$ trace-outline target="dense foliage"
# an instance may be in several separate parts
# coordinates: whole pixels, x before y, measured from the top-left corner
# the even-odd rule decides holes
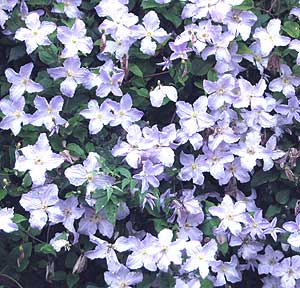
[[[300,5],[298,0],[89,0],[20,0],[0,0],[0,57],[0,134],[0,287],[87,287],[191,288],[230,287],[300,287],[300,193],[299,189],[300,85]]]

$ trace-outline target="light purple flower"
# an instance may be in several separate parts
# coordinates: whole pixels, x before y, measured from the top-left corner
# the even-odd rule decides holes
[[[34,104],[37,109],[37,111],[31,116],[30,123],[31,124],[35,126],[40,126],[45,125],[46,128],[50,131],[57,132],[58,128],[56,128],[60,125],[64,125],[68,122],[60,116],[59,113],[62,109],[63,105],[64,102],[62,97],[60,96],[56,96],[51,99],[49,103],[48,102],[46,98],[38,96],[36,96],[34,100]]]
[[[76,56],[78,54],[78,50],[84,54],[90,54],[93,48],[93,42],[91,37],[86,37],[86,31],[85,24],[81,19],[76,19],[74,25],[70,28],[63,26],[59,26],[57,29],[57,37],[59,41],[65,45],[65,47],[62,52],[62,58],[68,58]]]
[[[30,54],[37,49],[39,45],[44,46],[50,45],[51,41],[48,39],[48,35],[55,31],[56,27],[55,23],[46,21],[40,22],[39,17],[40,17],[38,13],[31,13],[26,17],[25,21],[27,28],[22,27],[17,30],[14,38],[21,41],[25,41],[27,54]]]
[[[295,222],[291,221],[287,222],[283,224],[283,228],[287,231],[291,233],[287,241],[289,244],[295,247],[300,247],[300,215],[299,213],[296,217]]]
[[[269,245],[267,245],[264,251],[265,252],[264,255],[258,255],[257,258],[259,262],[258,267],[257,266],[259,275],[264,274],[269,274],[273,275],[273,270],[276,265],[281,261],[284,256],[284,255],[281,251],[277,250],[273,251],[275,250]]]
[[[296,280],[300,278],[300,256],[296,254],[296,256],[285,258],[278,264],[274,267],[273,271],[273,275],[281,278],[281,283],[282,287],[287,288],[294,288],[296,283]]]
[[[106,219],[104,211],[102,210],[97,213],[94,209],[89,208],[85,208],[85,211],[84,218],[81,218],[79,224],[78,232],[85,235],[94,235],[97,231],[97,230],[104,236],[111,238],[113,234],[114,228],[113,224],[111,223]]]
[[[124,72],[114,72],[111,76],[107,71],[103,70],[102,70],[99,76],[99,78],[101,82],[96,91],[97,96],[102,98],[108,96],[109,92],[116,96],[122,96],[123,94],[120,88],[120,86],[123,80],[124,76]]]
[[[187,134],[190,136],[207,128],[209,128],[214,125],[215,122],[213,116],[212,116],[206,112],[208,103],[207,96],[201,96],[194,102],[193,106],[190,104],[183,101],[179,101],[175,104],[177,108],[176,113],[180,119],[179,123]]]
[[[107,101],[108,106],[112,109],[113,115],[113,116],[109,123],[110,126],[116,126],[121,125],[124,129],[128,129],[134,122],[139,121],[142,117],[144,113],[136,108],[132,108],[132,99],[130,95],[129,94],[125,94],[121,99],[119,103],[116,102],[111,100]]]
[[[240,282],[242,279],[242,275],[238,268],[239,263],[238,259],[236,255],[233,255],[230,260],[230,262],[224,262],[220,260],[213,262],[212,263],[212,271],[216,273],[217,273],[216,280],[215,282],[214,280],[214,286],[217,287],[222,286],[229,282],[234,283]]]
[[[24,172],[28,170],[32,180],[33,184],[38,185],[43,185],[45,181],[45,175],[46,171],[52,170],[60,166],[64,162],[64,158],[58,154],[52,152],[52,151],[45,133],[41,133],[37,141],[34,145],[29,145],[21,149],[16,152],[16,161],[14,169],[19,171]]]
[[[215,260],[215,255],[218,249],[216,241],[213,239],[207,243],[203,246],[202,246],[200,241],[190,241],[186,243],[186,252],[189,257],[185,263],[183,269],[189,272],[191,271],[198,270],[199,270],[200,276],[204,279],[208,276],[209,272],[209,268],[214,260]]]
[[[157,253],[158,257],[157,266],[161,271],[166,272],[168,271],[168,268],[171,263],[171,262],[179,266],[182,262],[182,256],[181,249],[182,251],[185,247],[185,241],[179,239],[174,241],[172,241],[173,237],[173,233],[172,230],[168,229],[164,228],[166,229],[161,230],[158,235],[158,243],[159,250]]]
[[[250,11],[236,10],[231,10],[226,16],[224,20],[223,19],[223,23],[227,25],[229,31],[235,35],[240,34],[243,40],[246,41],[249,37],[251,32],[251,28],[255,23],[257,21],[257,17],[254,13]]]
[[[60,78],[66,78],[60,85],[60,90],[62,94],[69,97],[73,97],[75,93],[75,91],[78,85],[86,81],[87,73],[87,69],[83,68],[80,68],[81,64],[79,57],[75,56],[76,57],[72,57],[65,60],[62,67],[51,68],[47,69],[48,74],[55,80],[59,79]]]
[[[74,225],[74,221],[77,219],[81,218],[84,212],[84,209],[78,207],[78,199],[73,196],[64,200],[60,200],[55,204],[55,208],[49,216],[49,219],[52,225],[53,224],[62,223],[66,229],[67,229],[74,234],[76,233]],[[75,236],[75,238],[79,238],[77,237]],[[73,241],[76,242],[78,241]]]
[[[83,161],[83,164],[77,164],[70,167],[65,170],[65,175],[71,184],[77,187],[87,183],[86,190],[87,188],[86,200],[90,205],[94,205],[96,201],[95,199],[91,199],[92,193],[96,191],[96,189],[106,189],[114,183],[115,179],[112,177],[99,172],[100,167],[99,160],[99,155],[94,152],[90,152],[86,160]]]
[[[58,187],[54,184],[48,184],[48,185],[36,187],[27,193],[22,195],[20,202],[20,204],[26,211],[30,212],[30,217],[29,221],[32,228],[41,229],[46,225],[48,218],[48,214],[51,214],[55,209],[54,205],[59,201],[58,194]]]
[[[274,165],[274,161],[272,160],[276,160],[284,156],[285,154],[285,152],[281,150],[276,148],[277,144],[277,140],[275,135],[272,135],[266,143],[265,146],[266,146],[262,151],[262,157],[264,162],[263,171],[267,171],[271,169]]]
[[[4,25],[9,18],[9,16],[5,11],[11,12],[15,6],[18,2],[18,0],[0,0],[0,26],[3,30],[4,29]]]
[[[9,83],[13,84],[10,88],[10,95],[12,98],[16,98],[22,96],[25,92],[32,93],[39,92],[43,91],[43,87],[41,84],[37,83],[30,79],[30,76],[32,72],[34,66],[33,63],[29,63],[20,67],[20,69],[19,73],[17,73],[11,68],[6,69],[5,71],[5,75]]]
[[[126,288],[130,288],[135,286],[135,284],[142,282],[143,278],[143,274],[140,272],[130,272],[123,264],[117,272],[113,272],[109,271],[108,272],[104,272],[104,277],[105,281],[109,286],[107,287],[111,288],[122,287]]]
[[[269,83],[269,89],[274,92],[282,92],[287,97],[295,96],[295,87],[298,87],[300,84],[300,77],[297,77],[292,75],[293,73],[291,69],[288,65],[284,64],[280,64],[280,72],[281,76],[280,77],[273,80]]]
[[[297,65],[300,65],[300,41],[296,39],[295,39],[291,41],[289,45],[289,49],[292,49],[298,52],[297,58],[296,61]],[[300,9],[299,10],[300,12]]]
[[[6,130],[11,129],[12,133],[16,136],[20,132],[22,124],[26,124],[25,125],[29,123],[29,116],[25,114],[23,110],[25,105],[25,99],[22,95],[21,97],[10,99],[2,99],[0,102],[0,109],[5,116],[4,117],[0,123],[0,129],[2,129]]]
[[[215,110],[219,108],[224,105],[224,103],[232,104],[233,92],[232,90],[235,88],[235,78],[233,77],[229,74],[225,74],[216,81],[215,82],[206,80],[203,81],[203,87],[205,91],[209,94],[210,94],[208,98],[208,105],[210,109]]]
[[[237,235],[242,231],[242,228],[241,223],[244,223],[246,219],[245,218],[245,213],[246,207],[245,203],[241,202],[239,202],[233,203],[233,202],[230,196],[226,195],[225,195],[222,202],[219,206],[210,207],[209,209],[209,213],[214,216],[216,216],[221,219],[221,224],[220,222],[219,228],[223,230],[229,229],[232,234],[236,236]]]
[[[10,233],[18,230],[18,225],[13,222],[14,212],[14,208],[9,208],[5,207],[1,209],[0,210],[0,220],[1,218],[0,226],[0,230],[1,230],[7,233]]]
[[[202,164],[204,160],[204,156],[200,155],[195,159],[193,155],[191,154],[186,154],[182,152],[181,151],[180,158],[180,163],[185,166],[180,170],[179,177],[182,181],[188,181],[192,179],[194,184],[201,185],[203,184],[204,180],[203,172],[207,172],[209,171],[208,167],[202,165]]]
[[[188,47],[186,42],[185,42],[181,44],[176,45],[175,42],[170,42],[169,45],[171,49],[173,52],[170,56],[170,60],[172,61],[178,59],[187,60],[188,58],[188,57],[187,53],[192,51],[192,49]]]
[[[249,233],[249,234],[255,241],[256,237],[256,236],[260,239],[264,239],[265,237],[264,229],[268,228],[269,227],[269,223],[266,219],[262,217],[262,210],[257,210],[254,214],[253,216],[248,213],[246,215],[245,228],[243,229],[243,233]]]
[[[90,120],[89,123],[89,132],[92,134],[96,134],[100,132],[104,126],[104,125],[108,125],[113,119],[113,115],[111,111],[110,105],[105,101],[99,106],[97,100],[90,100],[88,104],[88,108],[81,111],[80,114],[81,115],[85,118]]]
[[[158,86],[153,90],[149,93],[151,104],[154,107],[161,107],[161,106],[163,103],[164,98],[166,97],[170,100],[174,102],[176,102],[178,97],[177,91],[175,87],[171,86],[164,86],[159,83],[161,82],[158,82]]]
[[[141,46],[140,50],[145,54],[150,55],[154,55],[157,47],[156,43],[151,39],[153,39],[160,43],[164,42],[168,37],[167,33],[164,29],[160,28],[159,29],[160,23],[160,21],[156,12],[152,11],[150,11],[144,16],[143,21],[143,25],[138,25],[134,27],[134,36],[138,38],[143,38],[141,42]]]
[[[68,18],[80,18],[81,14],[79,8],[78,10],[78,6],[80,6],[82,2],[82,0],[56,0],[57,3],[59,3],[63,4],[63,10],[61,10],[57,8],[54,7],[51,12],[58,13],[65,13]]]
[[[264,234],[266,235],[270,234],[270,235],[273,239],[276,243],[277,241],[277,233],[283,233],[285,232],[282,228],[276,227],[277,221],[277,217],[274,217],[267,227],[268,228],[264,229]]]
[[[133,178],[142,181],[142,187],[141,192],[143,193],[149,189],[149,184],[150,184],[154,187],[158,187],[160,182],[159,181],[156,176],[158,176],[162,174],[164,170],[163,165],[159,164],[153,165],[151,161],[147,160],[143,163],[143,167],[141,172],[137,174],[134,175]]]
[[[290,38],[285,36],[281,36],[280,34],[281,24],[281,20],[279,19],[271,19],[268,23],[267,27],[265,29],[261,27],[259,27],[255,29],[255,33],[253,34],[253,38],[259,40],[260,46],[261,51],[264,56],[268,56],[270,54],[274,47],[279,46],[286,46],[290,43]]]
[[[289,124],[292,124],[293,122],[294,117],[296,121],[300,122],[300,112],[299,101],[297,97],[295,96],[293,96],[288,99],[288,103],[287,105],[283,104],[278,105],[275,107],[275,111],[280,114],[286,116],[286,119]]]

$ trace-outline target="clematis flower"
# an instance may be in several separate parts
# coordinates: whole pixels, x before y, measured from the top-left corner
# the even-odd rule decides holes
[[[235,255],[231,257],[230,262],[224,262],[220,260],[213,262],[212,263],[212,271],[216,273],[217,273],[216,279],[217,280],[213,282],[215,287],[219,287],[225,285],[228,281],[232,283],[236,283],[241,281],[242,280],[242,276],[240,271],[238,267],[239,263],[238,259],[236,255]]]
[[[269,139],[265,145],[266,147],[263,149],[262,154],[262,158],[264,162],[263,171],[267,171],[271,169],[274,165],[274,161],[272,160],[276,160],[284,156],[285,154],[285,152],[279,149],[276,149],[277,144],[277,140],[275,135],[272,135]]]
[[[62,223],[66,229],[67,229],[75,235],[75,239],[74,243],[77,242],[78,238],[74,225],[74,221],[77,219],[81,218],[84,212],[84,209],[78,207],[78,199],[73,196],[64,200],[60,200],[55,204],[55,208],[49,216],[49,219],[52,224]]]
[[[96,90],[96,94],[97,96],[102,98],[108,96],[109,92],[116,96],[122,96],[123,94],[120,88],[120,86],[123,80],[124,76],[125,75],[123,71],[119,72],[114,72],[111,76],[107,71],[103,70],[102,70],[99,76],[100,84]]]
[[[55,211],[54,205],[59,201],[58,194],[58,187],[54,184],[47,184],[49,185],[40,186],[33,189],[27,193],[22,195],[20,202],[20,204],[26,211],[30,212],[30,217],[29,222],[32,228],[41,229],[46,225],[48,218],[49,214]]]
[[[96,244],[96,246],[94,250],[92,250],[86,251],[84,255],[88,258],[93,260],[94,259],[106,259],[107,264],[109,271],[113,272],[117,272],[120,268],[121,264],[118,259],[116,253],[116,251],[122,252],[127,250],[132,245],[127,244],[127,239],[124,237],[119,237],[114,244],[110,243],[92,235],[90,235],[89,238],[92,243]]]
[[[113,113],[113,117],[109,123],[110,126],[116,126],[120,125],[126,130],[135,122],[140,120],[143,116],[143,112],[135,108],[132,108],[132,100],[131,96],[127,93],[121,99],[119,103],[116,102],[111,100],[107,101],[108,106],[110,107]]]
[[[30,54],[37,49],[39,45],[44,46],[50,45],[51,41],[48,39],[48,35],[55,31],[56,27],[55,23],[47,21],[40,22],[39,17],[40,17],[38,13],[31,13],[26,17],[25,21],[27,28],[22,27],[17,30],[14,38],[21,41],[25,41],[27,54]]]
[[[0,110],[4,113],[4,117],[0,123],[0,129],[2,129],[6,130],[11,129],[12,133],[16,136],[20,132],[22,124],[26,125],[27,124],[29,123],[29,116],[25,114],[24,109],[25,103],[25,99],[22,95],[21,97],[10,99],[2,99],[0,102]]]
[[[40,126],[45,125],[46,128],[50,131],[56,131],[57,133],[58,128],[56,128],[60,125],[64,125],[68,122],[60,116],[59,113],[62,109],[63,105],[64,102],[62,97],[60,96],[56,96],[51,99],[49,103],[48,102],[45,97],[36,96],[34,100],[34,104],[37,109],[37,111],[31,116],[30,123],[31,124],[35,126]]]
[[[0,226],[0,230],[1,230],[7,233],[10,233],[18,230],[18,225],[13,222],[14,212],[14,208],[9,208],[5,207],[0,210],[0,220],[1,218]]]
[[[201,185],[203,184],[204,180],[203,172],[207,172],[209,171],[208,167],[203,166],[202,163],[204,155],[200,155],[195,159],[194,160],[194,156],[190,154],[186,154],[182,152],[181,151],[180,158],[180,163],[185,166],[180,170],[179,177],[182,181],[188,181],[192,179],[194,184]]]
[[[233,34],[240,34],[243,40],[246,41],[249,37],[251,32],[251,28],[255,23],[257,21],[257,17],[254,13],[250,11],[236,10],[231,10],[226,16],[224,20],[223,19],[223,23],[227,25],[229,31]]]
[[[138,25],[134,27],[134,36],[138,38],[143,38],[141,42],[141,46],[140,50],[145,54],[150,55],[154,55],[157,47],[157,45],[152,39],[156,40],[159,44],[160,43],[164,42],[168,37],[167,33],[164,29],[160,28],[159,29],[160,23],[160,21],[156,12],[152,11],[150,11],[144,16],[143,21],[143,25]]]
[[[189,136],[201,131],[214,125],[214,119],[211,115],[206,112],[208,103],[207,97],[201,96],[194,102],[193,106],[190,104],[183,101],[178,101],[176,104],[177,109],[176,112],[180,119],[179,123]]]
[[[285,64],[281,64],[280,67],[280,72],[281,76],[280,77],[273,80],[269,83],[269,89],[274,92],[282,92],[287,97],[295,96],[295,87],[298,87],[300,84],[300,77],[297,77],[292,75],[293,73],[289,66]]]
[[[80,18],[81,14],[79,8],[78,10],[78,6],[80,6],[82,2],[82,0],[56,0],[57,3],[59,3],[63,4],[63,10],[61,10],[57,8],[54,7],[51,11],[51,12],[58,13],[65,13],[68,18]]]
[[[0,0],[0,26],[3,30],[6,22],[9,18],[9,14],[8,16],[7,12],[11,12],[15,6],[18,2],[18,0]]]
[[[246,216],[245,227],[243,230],[244,233],[249,233],[249,234],[255,241],[256,237],[256,236],[260,239],[264,239],[265,237],[264,229],[268,228],[269,227],[269,223],[266,219],[262,217],[262,210],[260,209],[256,211],[253,216],[247,213]]]
[[[53,153],[49,144],[46,134],[42,133],[39,137],[37,141],[34,145],[29,145],[20,149],[16,153],[16,161],[14,169],[19,171],[24,172],[28,170],[32,180],[33,184],[38,185],[43,185],[45,181],[45,175],[46,171],[52,170],[60,166],[64,161],[63,157],[55,153]]]
[[[264,255],[258,255],[257,258],[259,262],[258,267],[257,266],[259,275],[264,274],[269,274],[273,275],[273,271],[275,266],[283,259],[284,255],[281,251],[277,250],[273,251],[275,250],[269,245],[268,244],[265,248],[264,253],[265,251]]]
[[[296,39],[295,39],[291,41],[289,45],[289,49],[291,49],[297,51],[298,53],[296,61],[297,65],[300,65],[300,41]],[[300,9],[299,10],[300,12]]]
[[[252,170],[256,165],[256,160],[258,159],[262,159],[262,155],[263,147],[259,145],[261,141],[261,137],[259,133],[257,131],[253,131],[248,133],[244,142],[240,141],[238,145],[237,146],[233,146],[231,147],[231,151],[236,155],[240,157],[241,161],[241,166],[251,172]]]
[[[77,55],[79,51],[85,54],[90,54],[93,48],[93,42],[91,37],[86,37],[86,31],[85,24],[81,19],[76,19],[74,25],[70,28],[63,26],[59,26],[57,29],[57,37],[59,41],[65,45],[65,48],[63,49],[61,57],[64,58],[68,58],[73,57]]]
[[[13,69],[9,68],[5,70],[5,75],[9,83],[13,84],[10,88],[10,95],[12,98],[16,98],[22,96],[25,92],[32,93],[39,92],[43,91],[43,87],[41,84],[37,83],[30,79],[30,76],[32,72],[34,66],[33,63],[29,63],[22,66],[21,67],[19,73],[16,73]]]
[[[156,176],[158,176],[162,174],[164,169],[162,165],[160,164],[153,165],[151,161],[150,160],[146,160],[143,164],[143,168],[141,172],[133,176],[134,179],[141,180],[142,182],[142,186],[141,193],[143,193],[149,189],[149,184],[150,184],[154,187],[158,187],[159,185],[159,181]]]
[[[60,78],[66,78],[60,85],[60,90],[62,94],[68,97],[73,97],[75,93],[75,91],[78,85],[84,82],[86,77],[87,77],[87,69],[83,68],[80,68],[81,64],[80,60],[78,56],[74,56],[65,60],[62,67],[51,68],[47,69],[48,74],[55,80],[59,79]]]
[[[261,51],[264,56],[268,56],[270,54],[274,47],[279,46],[287,46],[290,42],[290,38],[285,36],[280,36],[281,23],[280,19],[271,19],[268,24],[266,28],[263,28],[259,27],[255,29],[255,33],[253,35],[254,39],[255,39],[259,40],[260,46]]]
[[[190,272],[190,271],[199,270],[200,276],[204,279],[208,276],[209,272],[209,267],[211,267],[212,263],[212,261],[215,261],[215,255],[218,249],[216,241],[213,239],[206,243],[203,247],[199,241],[191,241],[187,242],[186,248],[186,252],[189,257],[185,263],[184,266],[184,270]]]
[[[282,287],[287,288],[291,288],[295,287],[296,281],[298,279],[300,279],[300,256],[296,254],[296,256],[285,258],[278,264],[274,267],[273,271],[273,275],[281,278],[281,283]]]
[[[109,106],[108,102],[104,101],[99,107],[97,100],[90,100],[88,104],[88,108],[81,111],[80,110],[80,115],[81,115],[85,118],[90,120],[89,123],[89,132],[92,134],[96,134],[100,132],[104,126],[104,125],[108,125],[113,119],[113,115],[111,112],[110,106]]]
[[[220,185],[228,184],[228,183],[232,177],[234,177],[239,181],[242,183],[245,183],[250,181],[250,176],[248,170],[242,167],[241,164],[240,160],[239,158],[235,158],[233,162],[223,164],[225,169],[224,172],[224,176],[221,178],[219,180]]]
[[[186,42],[185,42],[181,44],[176,44],[175,42],[171,42],[170,41],[169,46],[173,52],[170,56],[170,61],[173,61],[177,59],[187,60],[188,58],[188,53],[192,51],[192,49],[188,47]]]
[[[129,250],[133,252],[127,257],[126,266],[131,269],[135,270],[144,267],[148,270],[153,272],[157,270],[156,264],[158,260],[159,256],[157,253],[159,251],[158,240],[157,238],[148,233],[147,233],[143,240],[138,239],[130,236],[128,241],[132,241],[132,245]]]
[[[300,122],[300,112],[299,101],[297,97],[295,96],[293,96],[288,99],[288,103],[287,105],[283,104],[277,105],[274,110],[278,113],[285,116],[288,123],[288,124],[292,124],[293,122],[294,117],[296,121]]]
[[[219,228],[223,230],[229,229],[232,234],[236,236],[237,235],[242,231],[242,228],[241,223],[245,222],[245,213],[246,207],[245,203],[241,202],[237,202],[234,204],[230,196],[226,195],[225,195],[222,202],[219,206],[211,207],[209,209],[209,213],[214,216],[216,216],[221,219],[221,224],[220,222]]]
[[[276,228],[277,221],[277,217],[274,217],[265,230],[263,231],[265,235],[271,234],[270,235],[273,239],[276,243],[277,241],[277,233],[283,233],[285,232],[284,229],[277,227]]]
[[[192,0],[188,1],[190,2],[185,5],[183,10],[181,16],[183,19],[190,18],[194,21],[197,19],[199,19],[206,18],[211,8],[216,5],[219,1],[217,0],[206,0],[208,1],[202,0],[198,1]]]
[[[206,80],[203,81],[203,87],[205,91],[209,94],[210,94],[208,98],[208,105],[210,109],[215,110],[219,108],[226,103],[231,104],[232,102],[233,94],[233,90],[235,87],[235,78],[230,75],[226,74],[225,74],[216,81],[215,82]]]
[[[87,184],[86,188],[87,190],[86,201],[91,205],[95,205],[95,199],[91,199],[91,194],[97,189],[106,189],[112,185],[113,185],[115,179],[112,177],[99,172],[100,166],[98,161],[99,155],[94,152],[90,152],[86,160],[83,161],[83,164],[77,164],[70,167],[65,170],[65,175],[71,184],[77,187],[82,185],[86,183]]]
[[[165,229],[161,230],[158,235],[158,242],[157,244],[159,248],[159,250],[157,253],[158,257],[157,266],[161,271],[166,272],[168,271],[168,268],[172,261],[175,265],[180,265],[182,262],[182,255],[181,251],[185,248],[184,246],[185,242],[179,239],[174,241],[172,241],[173,236],[173,232],[171,230],[165,228]]]
[[[51,239],[49,243],[53,248],[56,252],[60,252],[63,247],[66,250],[70,250],[71,245],[68,239],[69,235],[68,233],[63,232],[61,233],[55,233],[55,236]]]
[[[161,106],[163,103],[164,98],[166,97],[171,100],[171,101],[176,102],[178,97],[176,88],[172,86],[164,86],[159,83],[161,82],[158,82],[158,86],[153,90],[149,93],[151,104],[154,107],[161,107]]]
[[[142,282],[143,278],[143,274],[140,272],[131,272],[123,265],[122,264],[117,272],[112,272],[110,271],[104,272],[104,277],[105,281],[108,285],[109,288],[122,287],[126,288],[130,288],[135,286],[135,284]]]
[[[113,234],[114,228],[113,224],[111,223],[106,219],[104,211],[102,210],[97,213],[94,209],[88,208],[86,206],[85,211],[84,218],[81,218],[79,224],[78,232],[85,235],[94,235],[99,229],[100,234],[109,238],[111,238]]]
[[[295,247],[300,247],[300,215],[299,213],[296,217],[295,222],[291,221],[287,222],[284,223],[282,227],[287,231],[291,233],[287,241],[289,244]]]

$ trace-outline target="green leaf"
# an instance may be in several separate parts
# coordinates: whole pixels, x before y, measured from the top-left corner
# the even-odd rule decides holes
[[[300,27],[298,23],[291,21],[286,21],[281,29],[285,32],[290,36],[294,38],[299,38],[300,34]]]
[[[254,4],[253,0],[245,0],[242,4],[233,6],[233,9],[244,10],[249,10],[253,8],[254,8]]]
[[[53,5],[55,6],[53,7],[61,11],[61,12],[65,12],[64,11],[65,6],[64,3],[54,3]]]
[[[283,205],[287,204],[290,198],[290,190],[288,189],[281,189],[283,190],[276,191],[275,198],[278,203]]]
[[[251,182],[251,186],[254,187],[254,188],[267,183],[269,182],[273,182],[278,179],[280,173],[278,171],[270,170],[266,172],[260,170],[256,172],[252,178]]]
[[[19,45],[14,47],[10,50],[10,52],[8,62],[9,62],[20,59],[21,58],[26,55],[26,50],[25,50],[23,45]]]
[[[24,179],[23,177],[22,186],[24,186],[26,188],[30,187],[32,184],[32,180],[29,174],[30,173],[26,173]]]
[[[51,254],[55,256],[56,256],[56,253],[54,249],[51,244],[46,243],[43,243],[35,245],[35,251],[40,253],[47,254]]]
[[[3,189],[0,189],[0,201],[4,199],[5,198],[7,194],[7,190]]]
[[[112,202],[108,202],[106,206],[104,208],[105,213],[107,220],[113,224],[114,225],[115,225],[117,213],[118,207]]]
[[[281,207],[278,205],[270,205],[267,210],[265,215],[267,218],[271,218],[277,215],[281,212]]]
[[[238,42],[238,49],[237,53],[240,54],[251,54],[249,55],[253,54],[253,52],[244,42]]]
[[[153,0],[143,0],[141,5],[143,9],[149,9],[156,8],[161,6],[162,5],[158,3]]]
[[[217,72],[216,72],[212,69],[208,71],[207,78],[209,81],[213,81],[214,82],[218,80],[218,76]]]
[[[131,64],[133,63],[129,64],[129,71],[133,73],[134,75],[139,77],[143,77],[143,73],[141,69],[135,64]]]
[[[201,231],[207,236],[212,236],[214,235],[213,230],[219,225],[220,221],[220,220],[216,218],[212,218],[210,219],[206,219],[203,223],[201,227]]]
[[[218,244],[218,250],[222,252],[221,253],[224,255],[222,256],[226,256],[227,253],[229,248],[228,242],[227,241],[222,244]]]
[[[196,76],[202,76],[207,74],[210,69],[211,69],[214,64],[214,60],[210,59],[208,59],[205,61],[204,61],[200,59],[194,59],[192,62],[191,73]]]
[[[106,194],[96,199],[95,207],[96,211],[96,213],[97,213],[102,209],[104,208],[107,203],[108,203],[109,199]]]
[[[201,284],[201,288],[212,288],[214,287],[212,282],[210,280],[206,279],[202,279],[200,280]]]
[[[67,145],[67,151],[68,149],[71,155],[83,158],[85,158],[85,152],[79,145],[74,143],[71,143]]]
[[[49,65],[57,63],[58,55],[58,48],[53,44],[52,44],[48,46],[39,46],[38,49],[38,54],[41,61],[46,64]]]
[[[20,214],[15,213],[13,218],[13,222],[17,224],[21,223],[28,220],[27,219],[27,218]]]
[[[77,274],[68,274],[66,279],[68,287],[68,288],[72,288],[75,287],[78,282],[80,278],[81,277]]]
[[[119,167],[116,169],[117,173],[118,173],[123,176],[127,178],[131,178],[131,172],[127,169],[123,167]]]

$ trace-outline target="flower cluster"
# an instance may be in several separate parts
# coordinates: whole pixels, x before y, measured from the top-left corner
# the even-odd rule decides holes
[[[5,265],[2,272],[15,261],[18,273],[30,269],[30,257],[40,253],[48,256],[31,269],[46,269],[46,282],[66,281],[68,288],[83,284],[82,271],[86,269],[91,278],[102,273],[96,285],[127,288],[143,283],[141,287],[223,287],[249,281],[249,273],[257,277],[256,287],[300,287],[300,214],[298,197],[300,104],[299,100],[300,66],[300,3],[279,5],[273,0],[270,7],[265,7],[267,1],[236,0],[138,1],[117,0],[83,1],[56,0],[40,6],[39,1],[0,1],[0,25],[4,43],[12,47],[1,67],[5,75],[1,78],[0,123],[3,151],[0,156],[1,184],[0,232],[19,244],[9,257],[19,257]],[[68,272],[56,271],[62,264],[53,264],[63,258]]]

